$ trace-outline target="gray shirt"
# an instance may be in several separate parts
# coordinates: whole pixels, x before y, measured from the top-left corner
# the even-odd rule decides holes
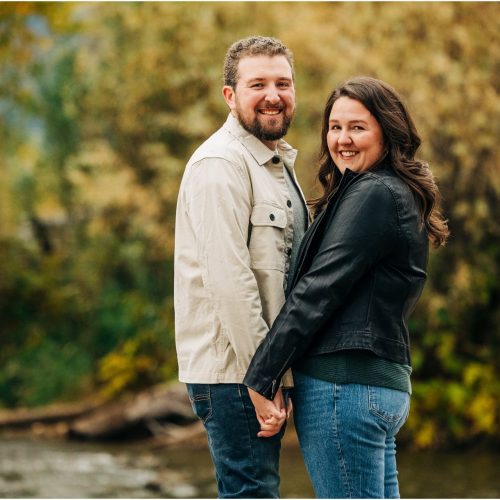
[[[293,211],[293,236],[292,249],[289,266],[289,270],[285,277],[285,281],[284,285],[285,291],[289,277],[293,275],[295,268],[299,248],[302,239],[308,226],[308,216],[307,209],[304,203],[302,195],[295,182],[292,178],[286,166],[284,169],[285,178],[289,193],[289,198]]]

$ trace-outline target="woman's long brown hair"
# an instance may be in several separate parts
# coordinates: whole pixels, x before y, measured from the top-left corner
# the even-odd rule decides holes
[[[444,245],[449,234],[447,223],[440,211],[441,197],[428,163],[415,158],[415,154],[421,143],[413,121],[405,105],[394,89],[382,81],[369,77],[356,77],[346,82],[334,90],[328,98],[323,115],[322,139],[318,179],[323,189],[323,194],[318,198],[310,202],[315,217],[325,208],[328,201],[339,185],[342,175],[332,159],[328,147],[327,141],[330,113],[334,103],[337,99],[344,96],[357,100],[363,104],[377,120],[383,132],[386,155],[385,160],[402,180],[410,187],[418,203],[422,222],[427,230],[430,242],[436,247]]]

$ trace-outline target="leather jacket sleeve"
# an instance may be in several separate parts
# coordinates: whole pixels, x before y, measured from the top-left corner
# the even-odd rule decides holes
[[[330,213],[324,214],[328,217],[324,230],[317,243],[312,243],[308,252],[313,252],[310,266],[299,279],[275,321],[271,329],[256,351],[245,377],[244,384],[269,399],[273,399],[279,387],[282,375],[295,361],[303,355],[317,333],[326,322],[343,304],[356,283],[381,259],[390,253],[398,238],[399,232],[396,203],[389,186],[367,173],[362,175],[343,192],[339,200],[331,199],[330,204],[335,203],[335,207]]]

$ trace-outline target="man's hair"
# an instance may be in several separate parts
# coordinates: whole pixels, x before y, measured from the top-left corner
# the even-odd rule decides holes
[[[272,57],[281,55],[285,57],[290,65],[294,78],[293,54],[281,41],[273,37],[251,36],[236,42],[229,48],[225,56],[223,74],[224,85],[230,86],[235,89],[238,79],[238,65],[240,60],[245,57],[259,56],[263,55]]]

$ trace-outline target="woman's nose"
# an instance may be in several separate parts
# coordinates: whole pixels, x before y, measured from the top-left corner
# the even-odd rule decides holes
[[[352,142],[352,140],[350,134],[348,130],[343,129],[342,131],[341,129],[338,139],[338,143],[343,144],[348,144]]]

